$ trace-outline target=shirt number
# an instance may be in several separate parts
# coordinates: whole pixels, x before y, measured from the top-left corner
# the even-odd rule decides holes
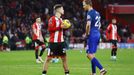
[[[100,16],[96,16],[95,21],[96,19],[95,27],[98,27],[100,30],[101,25],[100,21],[101,17]]]

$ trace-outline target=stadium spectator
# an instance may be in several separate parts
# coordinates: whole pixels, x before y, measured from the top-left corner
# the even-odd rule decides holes
[[[27,35],[25,39],[26,44],[26,48],[27,50],[31,49],[32,43],[32,39]]]
[[[3,49],[2,40],[2,34],[0,34],[0,51],[4,50]]]
[[[69,38],[73,38],[77,36],[77,41],[73,39],[72,41],[77,42],[82,42],[82,39],[78,37],[82,37],[82,33],[85,32],[85,26],[84,22],[85,18],[84,17],[86,13],[87,12],[83,12],[83,10],[81,6],[81,0],[52,0],[32,0],[0,0],[0,32],[1,32],[8,35],[9,37],[10,33],[17,33],[19,39],[21,40],[25,40],[27,34],[31,36],[31,25],[33,24],[35,17],[40,16],[41,16],[42,20],[43,20],[44,26],[42,30],[46,30],[48,26],[48,20],[53,14],[53,13],[51,9],[53,9],[53,5],[57,4],[58,3],[62,3],[64,7],[66,12],[63,17],[63,19],[69,19],[72,24],[71,31],[71,35],[73,35]],[[118,27],[120,31],[121,34],[118,34],[123,36],[121,36],[122,41],[120,42],[127,42],[127,38],[129,38],[132,36],[130,32],[129,27],[122,27],[120,30],[120,27]],[[102,26],[103,29],[102,30],[103,35],[102,36],[102,41],[105,42],[105,31],[108,24],[108,21],[104,21],[104,24]],[[125,28],[127,32],[123,32],[125,31],[121,29],[124,28]],[[76,32],[80,31],[80,33],[73,34]],[[103,3],[106,3],[111,1],[107,1]],[[110,2],[113,3],[113,0]],[[11,39],[11,38],[12,37],[8,38]],[[42,33],[45,34],[47,33]],[[127,34],[127,37],[126,36]]]
[[[19,42],[18,34],[16,33],[14,33],[10,40],[11,51],[12,50],[16,50],[16,44],[18,40]]]
[[[3,43],[3,49],[9,51],[10,51],[9,46],[9,40],[7,36],[7,35],[4,34],[3,37],[2,41]]]

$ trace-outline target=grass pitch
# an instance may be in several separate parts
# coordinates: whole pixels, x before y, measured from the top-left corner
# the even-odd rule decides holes
[[[42,67],[43,64],[36,64],[35,62],[34,51],[12,51],[10,52],[0,52],[0,75],[41,75]],[[110,50],[98,50],[96,56],[100,61],[103,65],[108,71],[107,75],[134,75],[134,49],[119,49],[118,52],[117,61],[111,61],[110,58]],[[68,50],[67,53],[69,67],[70,71],[70,75],[89,75],[90,72],[91,74],[91,69],[90,62],[86,57],[85,51],[84,50],[81,54],[79,50]],[[61,61],[58,63],[50,63],[49,66],[48,74],[46,75],[64,75],[64,72],[62,66]],[[43,58],[44,59],[45,59],[46,51],[43,57]],[[99,75],[99,70],[97,70],[97,75]]]

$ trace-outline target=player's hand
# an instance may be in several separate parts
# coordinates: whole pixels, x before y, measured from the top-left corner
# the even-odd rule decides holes
[[[67,28],[62,22],[61,27],[62,28],[64,29]]]
[[[118,42],[121,42],[121,39],[119,37]]]
[[[43,37],[40,37],[39,40],[44,43],[44,41]]]
[[[84,50],[86,48],[87,44],[87,40],[84,40]]]
[[[44,43],[44,40],[39,38],[38,39],[38,40]]]
[[[105,39],[107,40],[105,41],[109,41],[108,35]]]
[[[85,49],[87,45],[87,41],[88,37],[86,34],[87,33],[83,34],[84,42],[84,49]]]
[[[44,40],[40,40],[40,41],[44,43]]]
[[[121,42],[121,39],[119,35],[117,38],[118,42]]]

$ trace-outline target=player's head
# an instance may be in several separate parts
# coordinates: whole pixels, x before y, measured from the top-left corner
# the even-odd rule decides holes
[[[64,14],[64,10],[62,5],[60,4],[56,4],[54,7],[54,11],[55,13],[59,13],[63,15]]]
[[[86,11],[92,8],[92,1],[90,0],[83,0],[83,7],[85,11],[86,9]]]
[[[36,18],[36,23],[41,23],[41,18],[39,17]]]
[[[112,19],[112,24],[116,24],[117,22],[115,18]]]

